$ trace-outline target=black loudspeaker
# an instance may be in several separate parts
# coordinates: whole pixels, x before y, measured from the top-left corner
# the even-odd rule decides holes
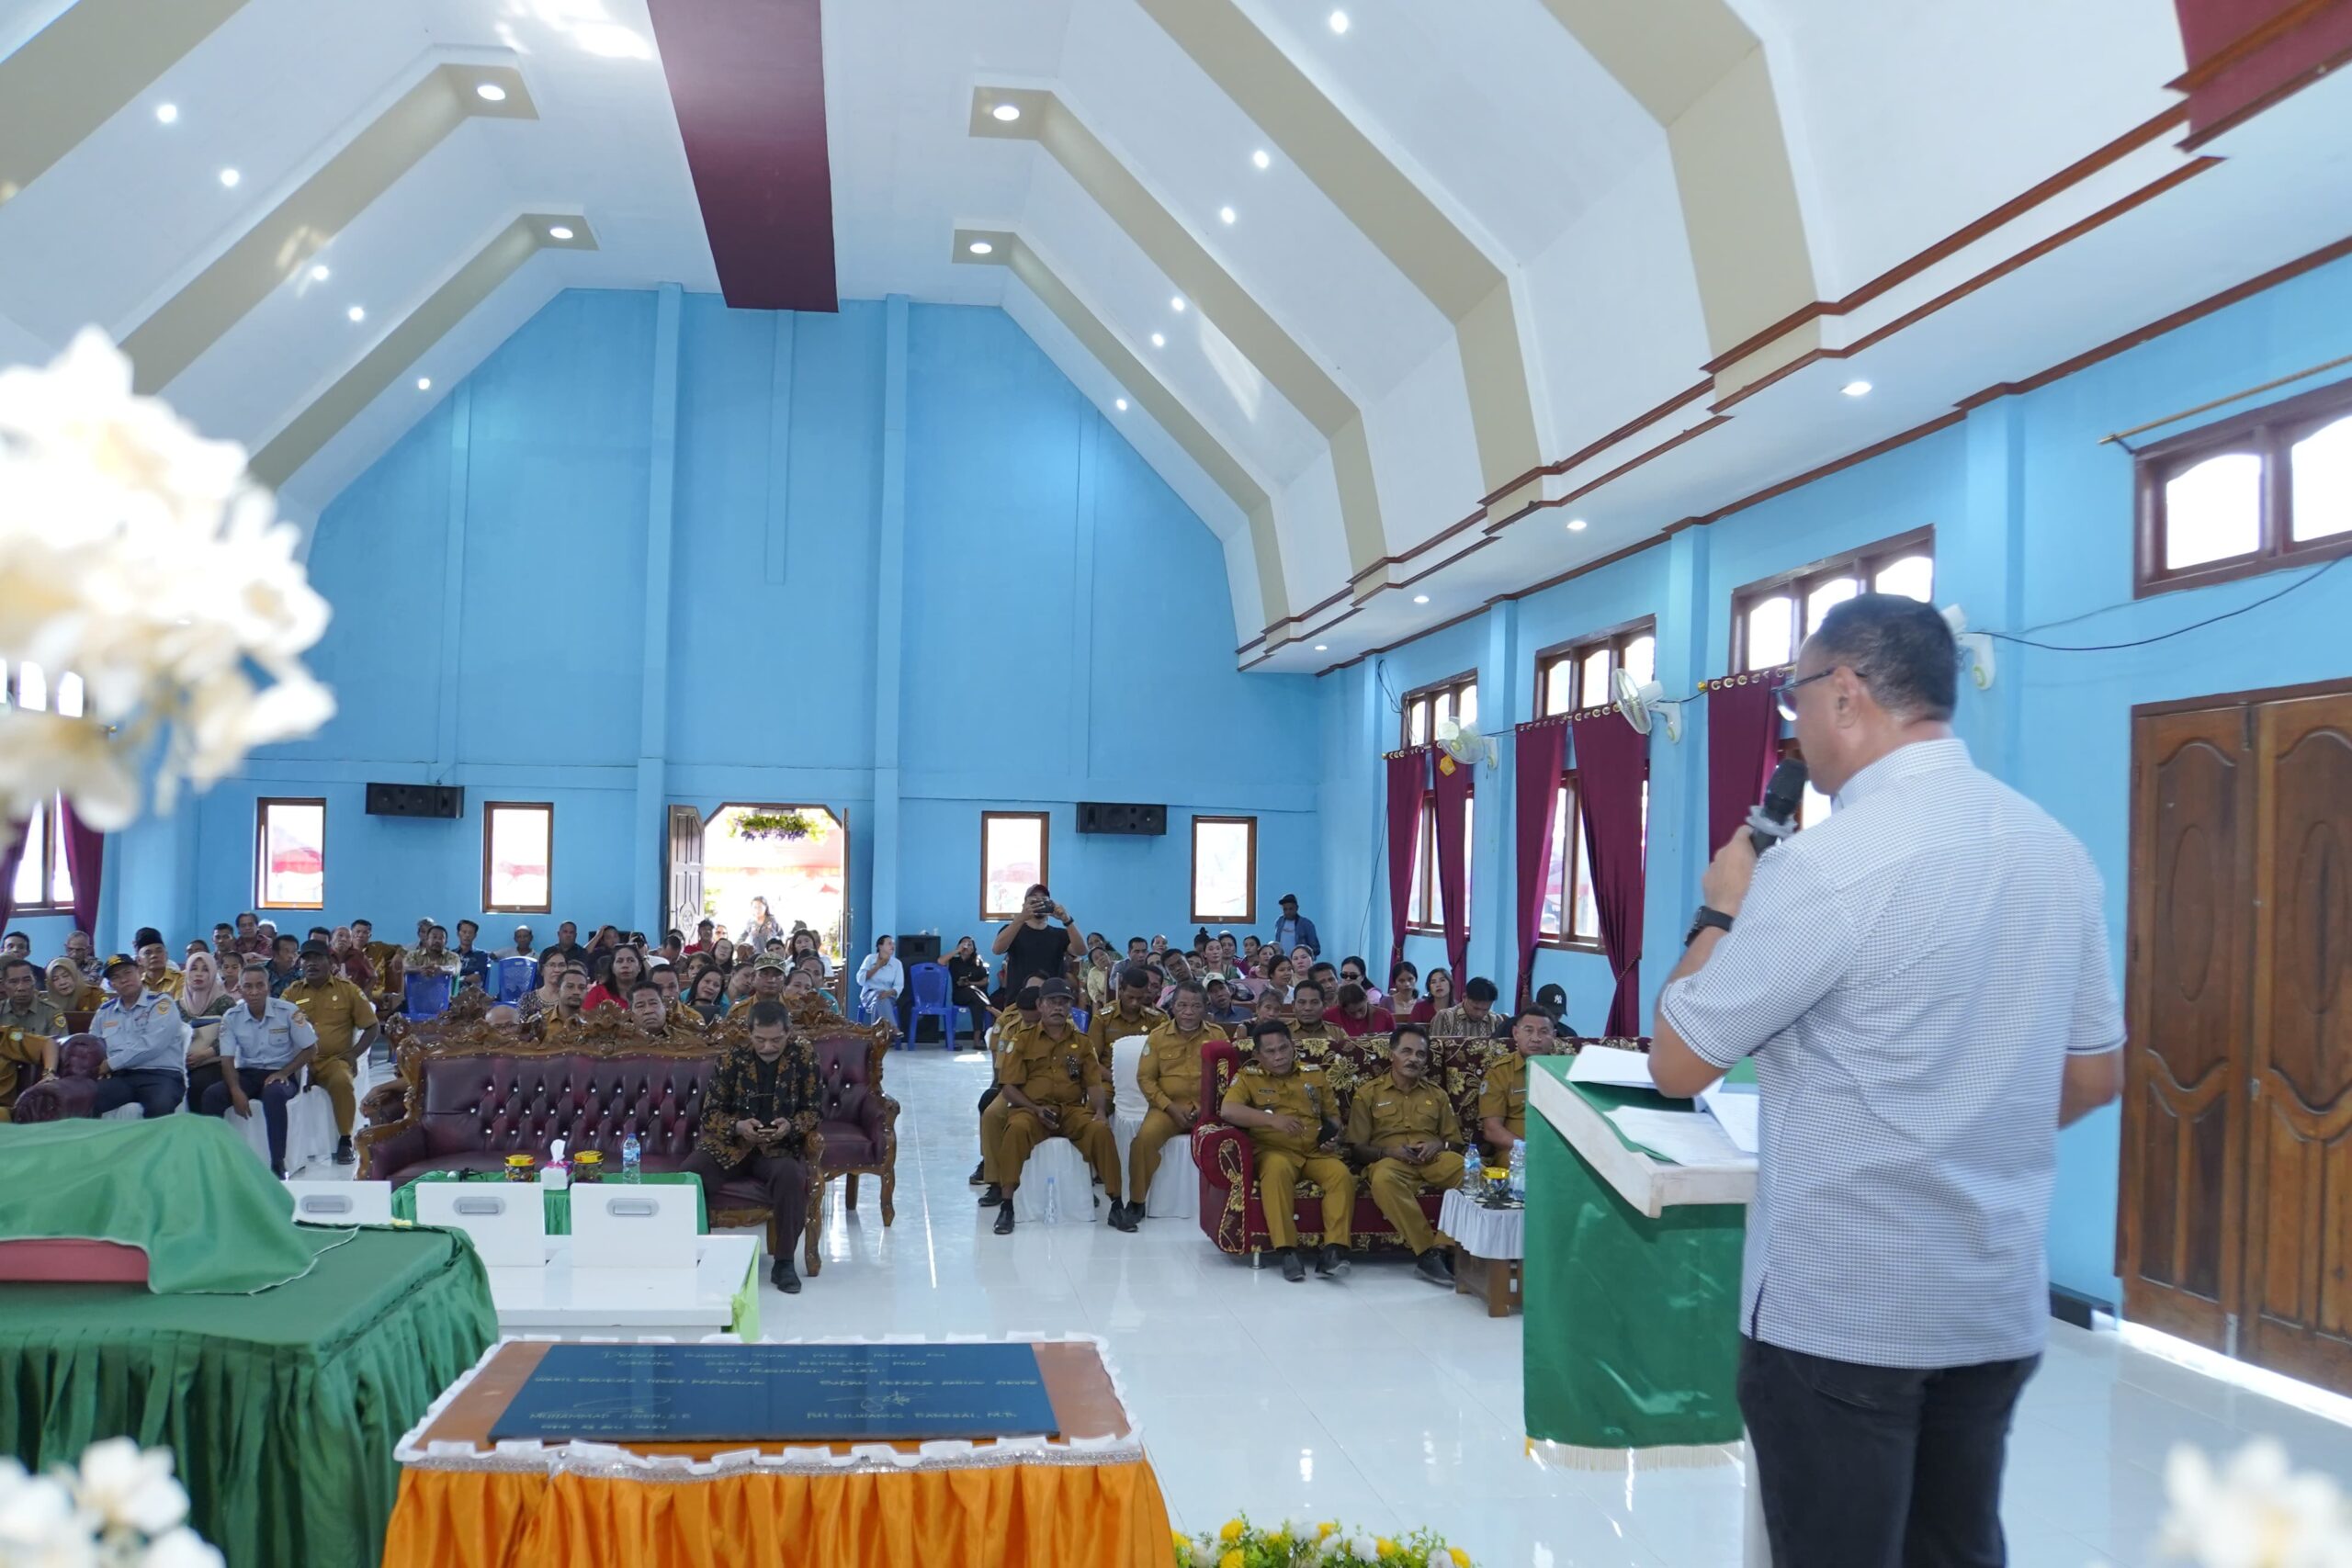
[[[1157,836],[1166,834],[1166,806],[1091,802],[1082,802],[1078,804],[1078,831],[1084,833]]]
[[[910,966],[922,963],[936,963],[940,960],[941,938],[935,933],[909,933],[897,936],[897,955],[903,964]]]
[[[462,786],[456,786],[369,782],[366,787],[366,812],[370,815],[450,819],[462,818],[464,812]]]

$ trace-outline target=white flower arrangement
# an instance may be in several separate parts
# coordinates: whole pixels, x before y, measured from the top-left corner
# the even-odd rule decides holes
[[[2167,1556],[2196,1562],[2205,1568],[2352,1568],[2352,1508],[2334,1480],[2320,1472],[2292,1472],[2285,1450],[2274,1439],[2259,1438],[2245,1446],[2217,1472],[2203,1453],[2185,1444],[2174,1448],[2167,1460],[2166,1486],[2170,1505],[2161,1545]]]
[[[252,748],[311,733],[335,711],[332,695],[300,661],[323,631],[330,611],[294,557],[300,531],[277,518],[273,496],[248,479],[243,447],[201,438],[159,400],[133,395],[130,364],[99,330],[86,328],[49,367],[0,369],[0,658],[80,676],[85,694],[82,716],[0,709],[0,811],[17,820],[59,791],[90,827],[107,831],[130,825],[141,808],[140,773],[153,761],[155,808],[167,811],[182,781],[202,790],[240,764]]]
[[[33,1476],[15,1459],[0,1458],[0,1563],[39,1564],[42,1568],[222,1568],[223,1556],[184,1524],[188,1497],[173,1476],[173,1457],[167,1450],[143,1451],[129,1438],[116,1438],[95,1443],[83,1453],[78,1468]]]

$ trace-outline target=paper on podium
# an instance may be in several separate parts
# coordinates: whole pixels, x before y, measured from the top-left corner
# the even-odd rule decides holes
[[[1700,1104],[1716,1122],[1732,1143],[1747,1155],[1757,1155],[1760,1146],[1760,1095],[1751,1088],[1739,1088],[1721,1081],[1700,1093]]]
[[[1645,1053],[1597,1044],[1585,1045],[1570,1061],[1566,1077],[1572,1082],[1601,1084],[1605,1086],[1655,1089],[1648,1056]]]
[[[1751,1165],[1755,1156],[1736,1145],[1709,1112],[1681,1111],[1627,1106],[1608,1112],[1608,1118],[1627,1139],[1674,1163],[1688,1166]]]

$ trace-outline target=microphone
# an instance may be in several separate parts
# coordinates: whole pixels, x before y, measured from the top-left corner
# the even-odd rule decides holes
[[[1762,801],[1750,814],[1747,821],[1753,847],[1759,855],[1796,830],[1795,817],[1801,805],[1808,778],[1808,768],[1802,759],[1792,757],[1781,760],[1770,778]]]

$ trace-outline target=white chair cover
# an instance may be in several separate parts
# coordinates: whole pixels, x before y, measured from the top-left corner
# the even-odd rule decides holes
[[[1066,1138],[1047,1138],[1031,1151],[1013,1195],[1015,1218],[1022,1224],[1092,1224],[1096,1218],[1092,1171],[1075,1145]]]
[[[1147,1217],[1192,1218],[1198,1214],[1198,1181],[1189,1137],[1179,1136],[1164,1144],[1150,1190],[1141,1195]],[[1128,1036],[1114,1043],[1114,1127],[1123,1172],[1129,1171],[1129,1150],[1149,1110],[1137,1084],[1137,1067],[1144,1050],[1145,1036]]]
[[[330,1164],[338,1137],[331,1098],[322,1088],[309,1087],[288,1105],[287,1168],[290,1174],[311,1164]],[[266,1124],[257,1104],[250,1119],[239,1118],[232,1110],[220,1119],[232,1130],[238,1133],[253,1154],[266,1166],[268,1156]],[[105,1113],[102,1120],[141,1120],[141,1106],[131,1102]]]

